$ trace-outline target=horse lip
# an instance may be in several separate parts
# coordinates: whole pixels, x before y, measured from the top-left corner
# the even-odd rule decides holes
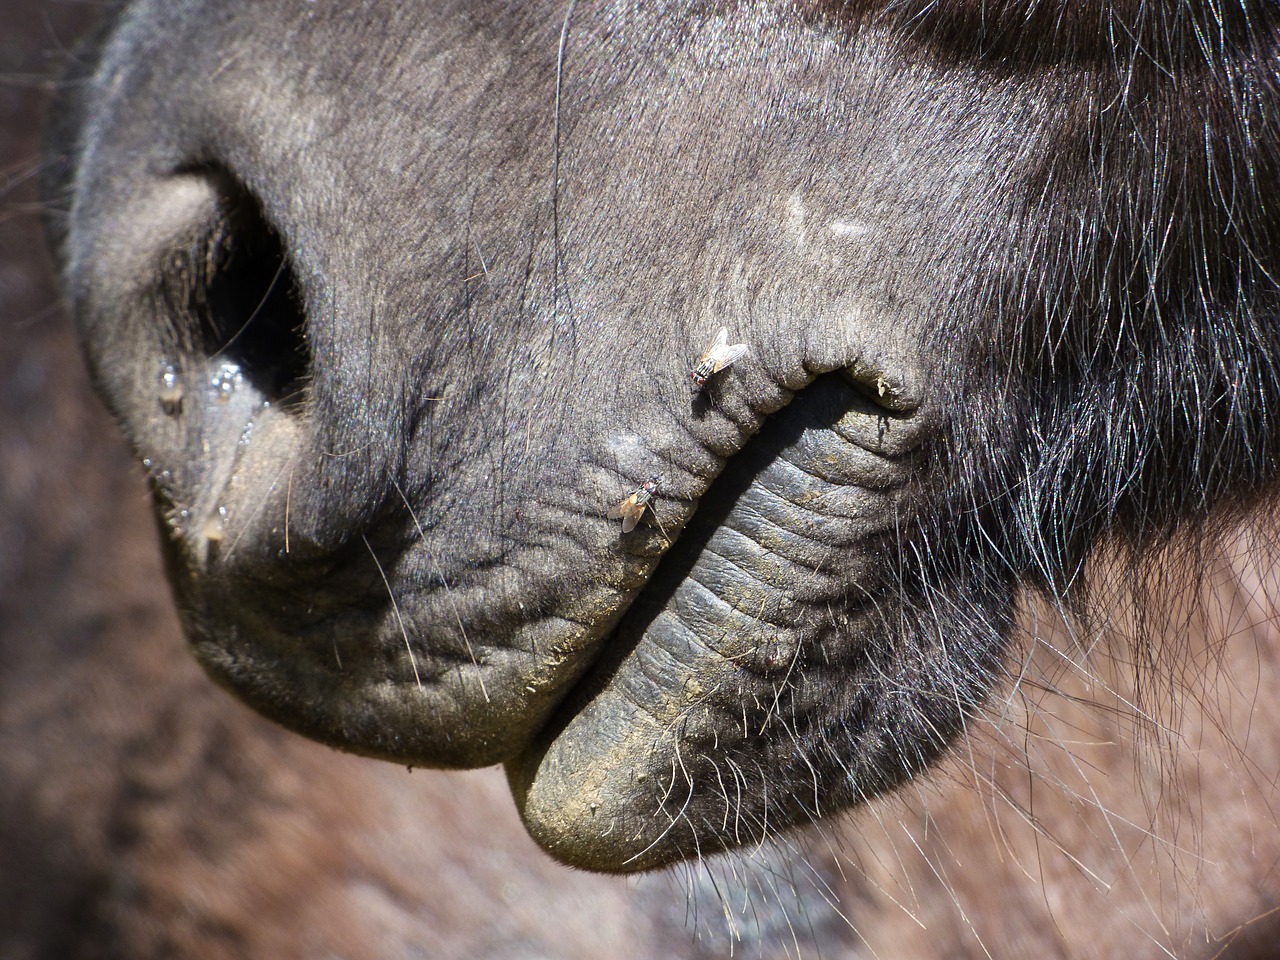
[[[353,577],[351,561],[359,559],[366,574],[369,555],[388,561],[414,549],[421,536],[393,542],[368,534],[347,542],[345,559],[323,548],[282,575],[260,580],[255,593],[266,594],[248,609],[220,603],[217,567],[227,556],[215,557],[203,585],[191,585],[188,605],[211,623],[224,625],[224,638],[193,623],[193,645],[208,670],[265,714],[312,737],[358,752],[421,764],[473,766],[508,760],[528,753],[569,721],[582,705],[606,688],[636,602],[659,583],[678,583],[687,578],[710,531],[716,530],[752,481],[754,468],[721,475],[698,500],[685,500],[660,476],[638,528],[626,534],[604,515],[592,520],[610,537],[624,577],[575,597],[573,605],[530,619],[514,600],[487,613],[478,582],[468,585],[462,611],[418,564],[418,581]],[[432,720],[422,704],[453,703],[441,716],[454,716],[464,737],[447,730],[428,736]],[[479,624],[475,650],[466,635],[443,642],[453,621]],[[324,605],[310,602],[308,570],[324,570]],[[729,463],[751,462],[761,455],[749,440]],[[276,569],[248,558],[235,577]],[[411,728],[404,737],[386,737],[383,730],[399,722]],[[332,603],[334,574],[344,583],[342,603]],[[327,704],[323,718],[306,716],[318,703]],[[268,637],[252,638],[254,619],[263,627]],[[416,623],[432,624],[431,634],[417,634]],[[281,604],[294,612],[281,624]],[[620,493],[641,488],[618,482]],[[686,531],[692,524],[699,531],[692,542]],[[254,662],[267,679],[251,676]],[[358,739],[355,730],[365,730],[372,741]],[[406,703],[393,703],[397,687]],[[303,653],[306,664],[288,663]],[[474,740],[473,752],[459,741]],[[271,702],[272,694],[292,702]]]
[[[852,664],[861,654],[857,644],[881,611],[892,607],[891,585],[877,565],[895,553],[894,502],[905,493],[915,460],[909,455],[927,433],[910,426],[904,432],[880,423],[876,405],[849,396],[838,382],[827,380],[791,424],[781,422],[721,475],[672,549],[634,599],[594,663],[525,752],[507,762],[508,779],[527,829],[551,854],[577,866],[613,872],[651,868],[700,848],[698,838],[680,837],[679,815],[664,807],[666,792],[686,789],[677,772],[703,755],[722,755],[749,766],[753,750],[770,751],[771,736],[741,720],[726,727],[707,727],[711,715],[779,695],[804,650],[818,678],[797,688],[799,717],[817,717],[825,707],[813,698],[831,664]],[[786,556],[782,563],[797,564],[806,526],[839,505],[861,506],[861,517],[845,516],[842,534],[804,541],[815,550],[851,550],[839,574],[806,600],[788,591],[789,578],[758,584],[776,599],[790,598],[797,606],[790,626],[784,613],[752,618],[735,577],[752,584],[756,569],[725,550],[737,539],[746,557]],[[848,497],[822,507],[809,498],[838,487]],[[824,619],[821,608],[838,595],[841,608]],[[715,595],[727,609],[707,605],[706,593]],[[858,589],[841,586],[852,572]],[[752,647],[763,636],[773,642]]]

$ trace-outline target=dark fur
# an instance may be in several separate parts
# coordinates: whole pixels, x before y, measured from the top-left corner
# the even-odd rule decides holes
[[[186,629],[207,669],[261,711],[319,739],[372,755],[457,766],[504,760],[529,831],[559,858],[604,870],[632,869],[767,840],[789,847],[778,828],[865,803],[934,767],[935,789],[874,804],[839,856],[801,855],[800,910],[830,943],[825,902],[852,904],[849,928],[878,952],[960,949],[1100,955],[1136,928],[1179,954],[1222,939],[1246,956],[1274,902],[1271,744],[1245,750],[1238,706],[1213,683],[1246,676],[1245,702],[1275,684],[1266,578],[1277,428],[1277,12],[1271,4],[806,4],[626,12],[459,6],[386,24],[350,14],[257,5],[258,34],[192,5],[129,13],[75,81],[60,134],[68,155],[49,191],[71,216],[54,230],[97,380],[149,470]],[[814,514],[800,475],[845,470],[825,525],[807,527],[793,573],[766,575],[752,640],[730,613],[708,616],[690,583],[741,610],[751,580],[719,571],[728,530],[775,537]],[[686,368],[709,317],[738,324],[754,355],[690,404]],[[1243,880],[1223,875],[1234,846],[1207,825],[1184,845],[1181,822],[1222,794],[1252,813],[1221,825],[1226,839],[1259,824]],[[1064,864],[1148,912],[1090,946],[1091,900],[1058,874]],[[606,509],[655,469],[664,470],[651,531],[620,542]],[[1122,776],[1108,747],[1154,735],[1170,769]],[[167,361],[188,384],[181,411],[158,410],[153,383]],[[226,405],[200,390],[228,357],[245,378]],[[587,624],[563,674],[542,675],[543,652],[578,642],[563,622]],[[828,461],[836,428],[876,463]],[[965,884],[954,864],[994,857],[990,883]],[[867,232],[855,248],[816,233],[830,219]],[[1146,824],[1170,849],[1130,847],[1125,831]],[[997,824],[1003,806],[1026,820],[971,834],[975,808]],[[1087,764],[1113,770],[1118,789],[1077,775]],[[1015,918],[984,902],[996,894],[1022,898]],[[639,434],[639,453],[610,445],[626,429]],[[1202,758],[1178,747],[1203,736],[1216,742]],[[1245,651],[1220,641],[1246,620]],[[1212,890],[1250,889],[1224,910]],[[334,54],[356,36],[359,64]],[[1090,654],[1109,637],[1111,662]]]

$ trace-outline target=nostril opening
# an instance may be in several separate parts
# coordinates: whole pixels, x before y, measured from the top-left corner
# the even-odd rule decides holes
[[[219,215],[198,241],[172,257],[164,272],[163,295],[169,302],[169,316],[184,318],[177,333],[190,367],[203,368],[212,392],[244,383],[261,399],[282,406],[300,403],[310,364],[305,315],[300,289],[283,239],[266,218],[258,200],[225,171],[205,170],[193,173],[211,179],[219,197]]]
[[[298,400],[309,363],[305,324],[296,278],[279,234],[269,226],[256,202],[246,195],[236,212],[225,248],[225,259],[212,274],[206,296],[207,310],[200,323],[209,355],[236,363],[243,375],[266,399],[279,404]]]

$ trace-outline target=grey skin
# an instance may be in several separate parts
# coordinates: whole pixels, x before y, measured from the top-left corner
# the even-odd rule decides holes
[[[855,804],[925,770],[1004,681],[1013,603],[1024,586],[1068,602],[1091,549],[1106,537],[1135,549],[1252,507],[1274,483],[1276,377],[1276,10],[1258,2],[1219,15],[1205,5],[1046,4],[1001,23],[999,4],[783,4],[439,3],[146,0],[125,5],[82,58],[55,130],[54,240],[95,379],[150,475],[167,564],[192,650],[211,676],[268,717],[324,743],[405,764],[468,767],[504,762],[526,828],[556,858],[592,869],[629,872],[745,844]],[[698,391],[689,372],[722,324],[750,353]],[[625,535],[608,511],[652,476],[661,480],[639,527]]]

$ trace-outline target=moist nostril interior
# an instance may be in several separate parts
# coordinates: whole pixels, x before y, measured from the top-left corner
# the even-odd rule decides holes
[[[263,400],[285,406],[300,402],[310,361],[300,290],[284,242],[265,217],[258,201],[229,175],[216,171],[206,172],[218,185],[223,215],[200,242],[172,259],[166,271],[165,293],[173,315],[187,318],[181,335],[190,371],[206,380],[205,386],[213,397],[244,384]]]

